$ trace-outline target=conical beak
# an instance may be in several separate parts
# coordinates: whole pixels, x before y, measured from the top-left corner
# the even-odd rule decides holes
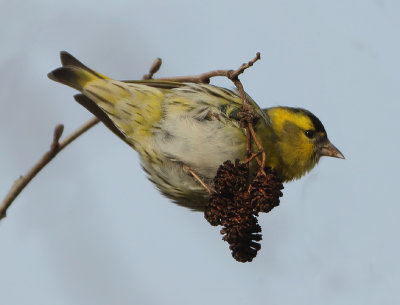
[[[320,156],[325,156],[334,157],[336,158],[345,159],[345,158],[341,152],[327,139],[320,147]]]

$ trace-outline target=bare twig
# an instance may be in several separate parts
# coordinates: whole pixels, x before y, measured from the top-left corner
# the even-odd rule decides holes
[[[261,165],[260,165],[262,169],[265,167],[266,159],[266,155],[264,151],[263,152],[263,147],[257,138],[252,124],[249,124],[248,127],[253,139],[256,144],[257,148],[262,151],[262,161]]]
[[[241,74],[248,68],[252,66],[257,61],[261,59],[260,53],[258,51],[255,57],[247,63],[242,64],[238,69],[234,70],[215,70],[197,75],[191,76],[182,76],[174,77],[158,78],[155,80],[162,81],[187,82],[190,83],[210,83],[210,78],[219,76],[226,77],[232,81],[238,90],[238,91],[243,103],[243,110],[252,114],[254,111],[250,104],[247,101],[245,92],[243,86],[238,77]]]
[[[197,173],[188,166],[186,165],[184,165],[184,169],[190,173],[205,189],[210,195],[214,193],[214,192],[202,179]]]
[[[153,79],[153,75],[158,72],[162,64],[162,59],[160,58],[156,58],[153,62],[149,70],[149,73],[144,75],[142,78],[144,80],[148,80]]]
[[[59,149],[57,152],[57,153],[63,149],[63,148],[69,144],[74,140],[77,138],[82,134],[98,123],[99,123],[99,119],[95,117],[88,121],[63,140],[60,144]]]
[[[256,57],[252,59],[252,60],[247,63],[242,64],[238,69],[231,74],[230,79],[236,78],[241,74],[248,68],[252,66],[257,61],[261,59],[261,57],[260,52],[257,52],[256,55]]]
[[[254,159],[255,158],[259,156],[263,151],[259,151],[255,153],[254,153],[249,157],[242,162],[244,163],[248,163]]]
[[[198,75],[188,76],[180,76],[172,77],[158,78],[155,80],[162,81],[187,82],[190,83],[209,83],[211,78],[219,76],[226,77],[233,81],[233,80],[237,79],[239,75],[243,73],[246,69],[250,67],[257,61],[261,58],[259,51],[256,55],[256,57],[247,63],[242,64],[237,70],[215,70],[204,73]]]
[[[42,156],[42,157],[26,174],[15,181],[12,187],[0,206],[0,220],[6,217],[6,212],[15,199],[25,187],[36,175],[45,166],[63,149],[74,140],[100,121],[96,118],[92,118],[66,138],[60,143],[59,140],[62,135],[64,127],[62,124],[58,124],[55,128],[53,134],[53,140],[50,147],[50,150]]]
[[[99,122],[99,119],[95,117],[88,121],[67,137],[60,143],[59,142],[63,132],[64,127],[62,124],[58,124],[55,128],[53,134],[53,140],[50,147],[50,150],[42,156],[42,157],[26,174],[15,181],[10,190],[4,199],[0,206],[0,220],[6,217],[7,210],[16,198],[31,180],[64,148],[82,134]],[[162,62],[161,58],[156,58],[149,69],[149,73],[143,76],[144,80],[152,79],[153,75],[158,71],[161,66]]]

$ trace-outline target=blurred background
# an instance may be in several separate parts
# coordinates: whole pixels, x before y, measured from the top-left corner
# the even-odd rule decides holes
[[[58,51],[66,50],[95,70],[117,79],[139,79],[157,56],[164,60],[158,76],[190,75],[220,68],[225,69],[236,68],[260,51],[262,59],[241,76],[245,89],[263,107],[283,105],[307,108],[323,121],[331,141],[346,155],[346,160],[326,158],[305,178],[286,185],[280,207],[260,217],[263,232],[262,249],[252,263],[241,264],[234,260],[218,229],[209,225],[202,215],[174,205],[157,192],[141,170],[137,154],[102,125],[94,127],[57,156],[28,186],[9,209],[7,218],[0,222],[0,287],[1,303],[9,305],[42,304],[319,304],[399,304],[399,213],[398,184],[400,168],[398,154],[400,95],[399,89],[400,51],[400,2],[395,0],[326,1],[311,0],[257,1],[159,1],[117,0],[104,5],[99,1],[1,1],[0,14],[0,195],[5,196],[15,179],[26,172],[49,147],[55,125],[63,122],[66,136],[92,116],[72,99],[75,90],[48,80],[46,74],[60,65]],[[215,79],[214,84],[232,87],[225,79]]]

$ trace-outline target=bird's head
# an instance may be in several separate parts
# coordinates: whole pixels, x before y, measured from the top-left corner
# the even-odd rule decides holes
[[[327,156],[345,159],[342,153],[329,141],[324,127],[319,119],[309,111],[300,108],[280,107],[266,109],[266,110],[277,138],[276,148],[281,160],[276,166],[276,170],[281,174],[282,178],[286,181],[299,178],[314,167],[318,162],[321,156]]]

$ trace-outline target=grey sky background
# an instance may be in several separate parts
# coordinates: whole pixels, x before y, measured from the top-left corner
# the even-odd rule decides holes
[[[92,68],[117,79],[138,79],[147,71],[154,58],[162,57],[164,63],[158,76],[188,75],[220,68],[235,68],[261,51],[262,60],[241,77],[247,92],[263,107],[286,105],[307,108],[319,117],[324,124],[331,140],[346,156],[346,161],[323,158],[318,167],[301,180],[286,185],[280,207],[260,217],[263,232],[262,249],[252,263],[242,264],[234,261],[217,228],[209,226],[202,215],[174,205],[160,195],[146,179],[139,165],[137,154],[103,126],[96,126],[55,158],[19,196],[0,225],[0,287],[1,303],[9,305],[42,304],[308,304],[399,304],[399,213],[398,185],[400,168],[398,159],[400,42],[400,2],[395,0],[325,1],[314,0],[292,1],[117,1],[102,3],[98,1],[3,1],[0,10],[0,194],[5,195],[16,178],[27,171],[48,148],[55,124],[64,123],[66,136],[90,118],[90,114],[73,100],[74,90],[48,80],[45,74],[59,66],[58,51],[67,50]],[[225,80],[215,80],[218,85],[233,86]]]

